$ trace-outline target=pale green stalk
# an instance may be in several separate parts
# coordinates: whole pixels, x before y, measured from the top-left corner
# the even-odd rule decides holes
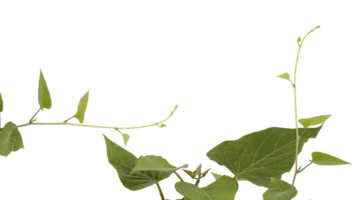
[[[297,104],[296,87],[296,77],[297,67],[300,51],[303,43],[305,39],[309,34],[315,30],[316,29],[321,27],[319,26],[317,26],[317,27],[307,33],[304,37],[299,46],[299,48],[296,60],[294,75],[294,84],[292,84],[294,88],[294,102],[295,116],[296,134],[296,149],[295,168],[295,172],[292,183],[292,189],[294,186],[295,181],[298,171],[298,155],[299,137],[300,139],[298,132],[298,126],[297,109]]]

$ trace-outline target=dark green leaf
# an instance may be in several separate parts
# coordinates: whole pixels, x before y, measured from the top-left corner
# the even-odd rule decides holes
[[[268,190],[263,194],[263,199],[266,200],[290,200],[296,196],[298,192],[297,191],[294,187],[292,188],[290,184],[282,180],[271,178],[271,181],[268,186]]]
[[[273,127],[246,135],[239,139],[234,141],[227,141],[223,142],[208,152],[207,155],[210,159],[228,168],[237,178],[237,180],[247,180],[259,186],[267,187],[272,177],[280,176],[292,169],[295,160],[296,138],[296,129],[279,128]],[[306,129],[302,137],[300,137],[298,149],[300,154],[304,144],[311,138],[315,138],[322,127],[322,126],[315,128]],[[303,128],[299,128],[299,133],[302,132]]]
[[[290,76],[289,73],[285,73],[278,76],[279,77],[286,80],[290,80]]]
[[[0,113],[2,114],[4,111],[4,99],[2,95],[2,91],[0,91]]]
[[[15,124],[11,122],[8,122],[4,127],[2,130],[0,134],[0,155],[4,156],[8,156],[12,151],[16,151],[20,149],[21,148],[23,149],[24,147],[21,135],[17,128]]]
[[[205,171],[202,175],[202,177],[205,177],[207,173],[208,173],[211,168],[209,168],[209,169]]]
[[[193,172],[188,170],[185,170],[183,169],[184,172],[188,174],[191,178],[195,178],[196,175],[193,175]]]
[[[191,200],[234,200],[235,195],[238,189],[238,186],[237,181],[233,180],[235,179],[225,178],[227,179],[221,179],[216,181],[204,188],[199,188],[196,186],[192,184],[185,182],[177,182],[175,185],[176,190],[181,194]]]
[[[151,171],[168,172],[172,172],[177,170],[181,168],[185,168],[189,166],[186,164],[180,167],[175,167],[169,164],[167,160],[162,158],[161,156],[148,155],[146,156],[140,156],[135,166],[131,172],[130,174],[140,171]]]
[[[145,171],[132,173],[133,174],[129,175],[135,166],[138,159],[131,153],[121,147],[110,140],[104,135],[105,140],[107,149],[107,154],[109,163],[115,168],[123,185],[127,188],[131,190],[139,190],[145,188],[154,184],[168,177],[173,173],[171,172]]]

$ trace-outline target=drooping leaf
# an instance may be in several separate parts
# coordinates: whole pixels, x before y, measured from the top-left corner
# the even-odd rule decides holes
[[[152,185],[168,177],[173,173],[171,172],[145,171],[136,172],[129,175],[135,166],[138,159],[134,155],[118,145],[110,140],[104,135],[105,140],[107,149],[107,154],[109,163],[115,168],[123,185],[127,188],[134,191],[142,189]]]
[[[234,141],[225,141],[215,147],[206,154],[212,160],[228,168],[237,178],[237,180],[247,180],[259,186],[267,187],[272,177],[280,176],[292,169],[295,160],[296,138],[296,129],[279,128],[273,127],[246,135],[239,139]],[[322,127],[321,125],[320,127],[306,129],[304,133],[300,138],[298,148],[300,154],[304,144],[311,138],[315,138]],[[300,134],[304,128],[299,128],[299,132]]]
[[[279,77],[286,80],[290,80],[290,76],[289,73],[285,73],[278,76]]]
[[[302,40],[301,39],[300,36],[298,36],[297,44],[298,43]]]
[[[0,112],[4,111],[3,110],[3,102],[1,92],[0,94]]]
[[[89,95],[89,90],[80,100],[79,105],[78,103],[78,108],[76,113],[75,116],[80,122],[81,123],[85,122],[84,121],[85,114],[87,106]]]
[[[319,152],[313,152],[312,155],[312,159],[311,161],[316,164],[321,165],[336,165],[351,164],[348,162],[344,161],[340,159],[325,153]]]
[[[124,141],[125,146],[126,146],[129,139],[129,135],[128,134],[124,134],[123,132],[122,136]]]
[[[177,182],[175,185],[176,190],[185,197],[189,198],[191,200],[234,200],[235,195],[238,189],[238,184],[236,183],[238,182],[233,179],[221,179],[216,181],[204,188],[200,188],[192,184],[185,182]]]
[[[169,164],[167,160],[162,158],[161,156],[148,155],[146,156],[140,156],[135,166],[131,172],[130,174],[141,171],[149,171],[168,172],[172,172],[177,170],[181,168],[185,168],[189,166],[186,164],[180,167],[175,167]]]
[[[39,87],[38,92],[38,99],[41,110],[43,110],[43,108],[50,109],[51,107],[51,99],[49,91],[45,80],[43,74],[41,70],[40,71]]]
[[[4,156],[8,156],[12,151],[16,151],[20,149],[21,148],[23,149],[24,147],[22,139],[22,137],[15,124],[11,122],[7,122],[4,127],[0,133],[0,155]]]
[[[300,124],[301,124],[305,127],[303,128],[308,128],[309,126],[318,125],[323,123],[332,115],[322,115],[318,116],[309,118],[305,118],[301,119],[298,120]]]
[[[290,200],[296,196],[298,192],[297,191],[294,186],[293,189],[290,184],[282,180],[271,178],[271,181],[268,186],[268,190],[263,194],[263,199],[266,200]]]
[[[199,176],[201,172],[201,164],[200,164],[193,173],[195,175]]]

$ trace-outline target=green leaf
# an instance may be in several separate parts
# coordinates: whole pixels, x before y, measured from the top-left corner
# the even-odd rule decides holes
[[[297,40],[297,44],[298,46],[303,45],[303,41],[304,42],[302,38],[302,36],[301,38],[299,34],[298,33]]]
[[[45,80],[41,70],[40,71],[39,87],[38,92],[38,99],[41,110],[43,110],[43,108],[50,109],[51,107],[51,99],[49,91]]]
[[[87,106],[89,95],[89,90],[80,100],[79,104],[78,105],[77,114],[76,112],[75,116],[80,122],[81,123],[85,122],[84,121],[84,118]]]
[[[192,173],[194,172],[186,169],[182,169],[182,171],[183,171],[190,177],[194,179],[194,183],[196,180],[197,176]]]
[[[164,179],[169,177],[173,172],[170,172],[146,171],[136,172],[129,175],[135,166],[138,159],[134,155],[118,145],[110,140],[104,135],[105,140],[107,149],[107,155],[109,163],[115,168],[119,176],[120,180],[125,187],[133,191],[142,189],[152,185]]]
[[[129,135],[127,134],[122,133],[122,135],[124,142],[125,146],[126,146],[129,139]]]
[[[287,80],[290,80],[291,76],[289,72],[284,72],[282,73],[277,75],[279,79],[280,78],[285,79]]]
[[[308,118],[299,119],[298,121],[305,127],[303,128],[308,128],[309,126],[318,125],[323,123],[332,115],[321,115],[319,116]]]
[[[205,177],[207,173],[208,173],[211,168],[209,168],[209,169],[205,171],[202,175],[202,177]]]
[[[20,149],[20,148],[24,149],[24,147],[21,135],[17,128],[15,124],[11,122],[8,122],[4,127],[1,132],[0,135],[0,155],[4,156],[8,156],[12,151],[16,151]]]
[[[3,102],[1,92],[0,94],[0,112],[4,111],[3,110]]]
[[[189,166],[186,164],[180,167],[175,167],[169,164],[167,160],[162,158],[161,156],[148,155],[146,156],[140,156],[134,168],[130,174],[140,171],[149,171],[168,172],[172,172],[177,170],[181,168],[185,168]]]
[[[195,175],[199,176],[201,173],[201,164],[200,164],[193,173]]]
[[[312,155],[312,159],[311,161],[316,164],[321,165],[335,165],[352,164],[340,159],[325,153],[319,152],[313,152]]]
[[[296,129],[279,128],[273,127],[246,135],[239,139],[234,141],[225,141],[215,147],[206,154],[212,160],[228,168],[237,178],[237,180],[247,180],[259,186],[267,187],[271,179],[269,178],[279,176],[291,170],[295,161],[296,137]],[[311,138],[315,138],[322,127],[322,126],[315,128],[306,129],[301,138],[300,136],[298,149],[300,153],[305,143]],[[299,132],[300,134],[304,128],[299,128]]]
[[[207,166],[206,167],[206,163],[200,162],[196,170],[196,174],[194,175],[199,175],[199,177],[202,173],[202,171],[206,171],[205,170],[210,168]]]
[[[218,174],[213,172],[210,173],[214,176],[215,180],[219,180],[223,175]]]
[[[233,179],[221,179],[216,181],[204,188],[199,188],[196,186],[192,184],[185,182],[177,182],[175,185],[176,190],[185,197],[189,198],[191,200],[234,200],[235,195],[238,189],[238,184],[236,183],[238,182]]]
[[[292,188],[290,184],[282,180],[271,178],[271,181],[268,186],[268,190],[263,194],[263,199],[266,200],[290,200],[296,196],[298,192],[297,191],[294,187]]]

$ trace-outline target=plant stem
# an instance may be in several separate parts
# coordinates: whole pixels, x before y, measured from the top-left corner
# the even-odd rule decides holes
[[[162,192],[162,191],[158,182],[156,182],[156,184],[160,194],[162,200],[165,200],[164,196]]]
[[[296,146],[295,163],[295,173],[293,178],[292,187],[293,189],[295,181],[297,173],[298,173],[298,148],[299,142],[298,125],[297,110],[297,106],[296,89],[296,74],[298,61],[300,52],[304,38],[300,46],[298,52],[295,66],[294,79],[294,104],[295,116],[296,134]]]
[[[199,186],[198,185],[200,182],[201,177],[200,174],[195,184],[195,186]]]
[[[298,133],[298,126],[297,109],[297,105],[296,88],[296,77],[297,67],[300,51],[302,47],[302,45],[305,39],[309,34],[315,30],[316,29],[321,27],[319,26],[317,26],[317,27],[307,33],[304,37],[299,46],[299,48],[296,60],[294,75],[294,85],[293,83],[294,89],[294,100],[295,116],[296,134],[296,146],[295,163],[295,172],[292,183],[291,188],[293,188],[298,171],[298,153],[299,139],[300,137]]]
[[[178,178],[179,178],[181,182],[185,182],[184,181],[176,171],[174,171],[174,172]]]
[[[305,127],[302,133],[301,132],[300,138],[301,138],[306,129]]]
[[[38,113],[41,109],[40,107],[39,109],[30,120],[29,123],[32,123],[32,121],[34,118]]]
[[[73,116],[64,121],[65,122],[66,122],[75,117],[75,115],[73,115]]]
[[[301,172],[303,171],[303,170],[311,165],[311,164],[310,160],[307,165],[306,165],[301,169],[297,171]]]

